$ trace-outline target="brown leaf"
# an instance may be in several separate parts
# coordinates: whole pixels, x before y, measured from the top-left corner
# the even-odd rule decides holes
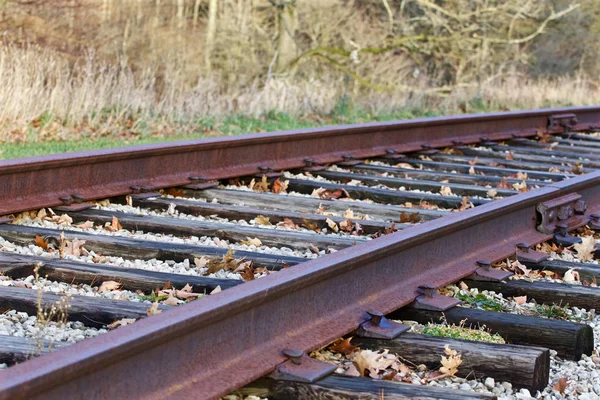
[[[258,247],[262,246],[262,242],[257,238],[253,238],[247,237],[247,240],[243,241],[240,241],[240,245],[241,244],[249,246],[255,245],[254,246]]]
[[[211,295],[221,292],[222,290],[219,284],[218,286],[209,293],[209,295]]]
[[[527,296],[516,296],[518,297],[514,297],[513,299],[515,302],[517,304],[521,305],[526,303],[527,301]]]
[[[459,211],[462,211],[470,208],[474,208],[474,207],[473,203],[469,202],[469,196],[465,196],[461,201],[461,206],[459,207]]]
[[[353,346],[351,343],[352,337],[349,337],[349,338],[338,341],[329,347],[330,352],[345,354],[343,355],[348,355],[352,354],[358,350],[360,349],[356,346]]]
[[[260,182],[257,182],[251,187],[253,191],[260,192],[269,192],[269,188],[270,184],[267,179],[266,175],[262,175],[262,178]]]
[[[444,352],[448,357],[442,356],[441,361],[442,367],[438,370],[447,376],[454,376],[457,372],[459,367],[462,363],[462,355],[458,354],[456,350],[452,350],[446,343],[444,350]]]
[[[557,391],[562,394],[563,394],[568,386],[568,383],[567,378],[563,377],[562,377],[553,385],[552,389]]]
[[[527,180],[528,178],[528,174],[526,172],[518,171],[516,175],[516,178],[520,180]]]
[[[352,232],[354,228],[354,225],[350,218],[339,223],[339,227],[342,231],[347,232]]]
[[[513,154],[509,151],[506,155],[505,159],[508,160],[514,160],[514,158]]]
[[[337,223],[332,220],[329,217],[328,219],[327,217],[326,222],[330,229],[334,231],[334,232],[338,232],[339,230]]]
[[[164,283],[163,286],[162,291],[167,290],[171,288],[171,283],[172,282],[168,281]]]
[[[47,250],[48,246],[48,240],[45,240],[43,237],[36,235],[34,240],[34,244],[39,247],[43,249],[43,250]]]
[[[86,229],[93,228],[94,224],[93,221],[90,221],[88,220],[83,223],[74,226],[82,229]]]
[[[397,371],[391,371],[388,373],[384,374],[381,378],[381,380],[384,380],[393,381],[395,377],[398,373]]]
[[[355,218],[353,210],[349,209],[347,209],[344,213],[343,217],[348,219],[352,219]]]
[[[197,268],[201,268],[206,266],[209,261],[209,258],[205,256],[201,256],[200,258],[194,258],[194,264]]]
[[[467,162],[471,165],[472,166],[476,165],[478,161],[478,157],[477,156],[472,160]]]
[[[449,196],[453,195],[451,188],[447,186],[441,186],[441,188],[439,192],[440,194],[445,196]]]
[[[284,227],[292,229],[299,229],[298,225],[295,224],[292,220],[288,218],[284,218],[284,219],[282,222],[278,223],[278,226]]]
[[[303,219],[302,222],[301,226],[307,229],[312,230],[318,232],[319,230],[319,226],[316,222],[305,219]]]
[[[122,326],[125,326],[133,323],[137,320],[133,318],[122,318],[124,319],[117,320],[107,325],[107,328],[112,330]]]
[[[232,271],[236,269],[243,260],[244,259],[237,259],[233,257],[234,251],[230,248],[227,253],[223,257],[222,259],[212,259],[206,264],[207,268],[206,274],[210,274],[215,273],[221,270],[228,270]]]
[[[469,170],[468,171],[469,175],[475,175],[476,173],[476,172],[473,166],[470,166]]]
[[[102,293],[106,291],[119,289],[121,285],[121,283],[114,281],[103,281],[98,290],[98,293]]]
[[[281,182],[279,177],[273,182],[272,191],[273,193],[278,194],[286,191],[289,184],[288,180]]]
[[[71,241],[65,241],[65,244],[63,250],[63,256],[66,255],[80,256],[83,253],[87,254],[87,251],[81,247],[87,242],[84,240],[74,239]]]
[[[406,163],[399,163],[395,165],[396,168],[413,169],[415,168],[410,164]]]
[[[420,221],[419,213],[411,213],[409,214],[403,211],[400,215],[400,222],[403,223],[419,223]]]
[[[505,189],[511,189],[511,187],[509,183],[508,182],[506,177],[502,177],[500,182],[496,185],[496,188]]]
[[[163,303],[171,306],[175,306],[179,305],[179,300],[171,293],[169,293],[168,297],[163,302]]]
[[[165,194],[168,195],[175,197],[185,197],[185,195],[182,189],[174,188],[170,188],[166,190],[165,189]]]
[[[559,173],[561,172],[560,169],[559,169],[556,167],[550,167],[548,171],[554,173]]]
[[[569,269],[569,270],[565,272],[563,277],[563,281],[567,283],[579,282],[580,281],[580,277],[579,272],[573,269]]]
[[[259,225],[264,225],[269,226],[267,225],[272,225],[270,222],[270,218],[265,216],[260,215],[255,218],[255,222]]]
[[[527,183],[524,181],[520,182],[522,183],[514,183],[512,186],[514,189],[519,191],[520,192],[527,192],[528,190]]]
[[[112,220],[109,224],[108,221],[105,225],[105,229],[111,232],[116,232],[123,229],[117,217],[113,215]]]
[[[493,199],[496,197],[497,193],[498,192],[494,189],[491,189],[486,192],[486,194],[487,196]]]
[[[158,308],[158,302],[153,302],[151,306],[147,309],[147,315],[150,316],[156,315],[161,313],[163,311],[159,309]]]

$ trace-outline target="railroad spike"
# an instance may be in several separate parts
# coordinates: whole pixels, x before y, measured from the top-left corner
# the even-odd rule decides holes
[[[492,263],[486,260],[482,260],[476,262],[479,267],[475,272],[466,278],[467,279],[478,281],[487,281],[498,282],[503,280],[513,275],[513,273],[496,268],[492,268]]]
[[[515,253],[517,261],[524,262],[539,263],[548,259],[550,256],[544,253],[532,250],[530,245],[526,243],[520,243],[516,245],[517,249]]]
[[[410,304],[412,308],[437,311],[444,311],[461,303],[459,299],[439,294],[436,289],[436,288],[430,285],[422,285],[418,287],[417,292],[422,294],[416,297],[414,302]]]
[[[304,351],[295,349],[283,349],[282,354],[288,358],[288,361],[279,364],[276,368],[268,377],[274,379],[279,380],[301,382],[312,383],[332,373],[337,369],[336,365],[310,358]]]
[[[581,238],[575,236],[569,235],[568,231],[569,227],[567,223],[562,222],[555,225],[556,227],[556,231],[553,236],[553,241],[562,246],[567,247],[582,242]]]
[[[388,339],[392,339],[411,329],[409,326],[387,319],[384,314],[378,311],[368,310],[365,317],[367,320],[361,324],[355,333],[355,336],[369,338]]]

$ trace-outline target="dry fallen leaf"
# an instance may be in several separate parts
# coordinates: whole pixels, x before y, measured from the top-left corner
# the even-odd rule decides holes
[[[278,223],[278,226],[284,227],[292,229],[299,229],[298,225],[295,224],[292,220],[288,218],[284,218],[284,219],[282,222]]]
[[[163,311],[159,309],[158,308],[159,305],[158,302],[153,302],[151,306],[147,309],[147,315],[150,316],[156,315],[161,313]]]
[[[163,302],[163,303],[171,306],[175,306],[179,305],[179,300],[171,293],[169,293],[168,297]]]
[[[385,350],[381,353],[369,350],[363,350],[355,353],[352,361],[359,373],[363,376],[368,376],[377,379],[378,377],[379,370],[384,370],[395,362],[395,358],[391,359],[386,358],[387,350]]]
[[[581,238],[582,242],[574,245],[573,247],[577,253],[577,257],[582,261],[587,261],[593,259],[596,242],[593,236],[587,236]]]
[[[567,283],[579,282],[580,281],[580,277],[579,272],[578,272],[574,269],[569,269],[569,270],[565,272],[563,277],[563,281]]]
[[[43,237],[36,235],[34,240],[34,244],[39,247],[43,249],[43,250],[47,250],[48,246],[48,240],[45,240]]]
[[[114,281],[103,281],[98,290],[98,293],[102,293],[106,291],[119,289],[121,285],[121,283]]]
[[[215,294],[221,292],[222,290],[219,284],[218,286],[209,293],[209,295]]]
[[[206,274],[210,274],[215,273],[221,270],[228,270],[232,271],[236,269],[243,261],[243,259],[237,259],[233,257],[234,253],[234,249],[229,249],[222,259],[213,259],[209,260],[206,264],[207,268]]]
[[[352,354],[358,350],[360,349],[356,346],[354,346],[350,343],[353,337],[349,337],[349,338],[338,341],[329,347],[330,352],[345,354],[343,355],[348,355]]]
[[[330,229],[331,229],[335,232],[338,232],[339,230],[338,226],[337,225],[334,221],[327,217],[326,222]]]
[[[279,178],[278,178],[273,182],[272,191],[273,193],[278,194],[286,191],[289,184],[288,180],[281,182]]]
[[[105,225],[105,229],[111,232],[116,232],[123,229],[117,217],[113,215],[112,220],[110,223],[108,221]]]
[[[107,325],[107,328],[112,330],[122,326],[125,326],[133,323],[137,320],[133,318],[124,318],[113,322],[112,323]]]
[[[347,209],[344,213],[344,218],[351,219],[355,218],[354,213],[351,209]]]
[[[75,225],[75,227],[83,229],[86,229],[93,228],[94,224],[93,221],[90,221],[88,220],[83,223]]]
[[[476,165],[478,161],[478,157],[477,156],[472,160],[467,162],[471,165],[471,166]]]
[[[453,194],[451,188],[447,186],[442,186],[440,190],[440,194],[447,196],[449,196]]]
[[[201,256],[200,258],[194,258],[194,265],[198,268],[200,268],[205,267],[210,260],[209,258],[205,256]]]
[[[272,225],[270,222],[270,218],[265,216],[260,215],[255,218],[255,222],[259,225]]]
[[[475,175],[476,173],[476,172],[473,166],[470,166],[469,171],[468,170],[469,175]]]
[[[513,154],[509,151],[506,155],[505,159],[508,160],[514,160],[514,158]]]
[[[519,191],[520,192],[524,192],[528,191],[527,184],[525,181],[520,182],[522,183],[514,183],[512,186],[514,189]]]
[[[71,241],[66,241],[63,250],[63,255],[67,255],[80,256],[84,253],[87,254],[87,252],[82,246],[87,242],[84,240],[74,239]]]
[[[508,182],[506,177],[502,177],[500,182],[496,185],[496,188],[505,189],[511,189],[511,187],[509,183]]]
[[[552,389],[557,391],[562,394],[564,393],[568,385],[568,383],[567,378],[562,377],[553,385]]]
[[[469,196],[465,196],[461,201],[461,206],[459,207],[459,211],[462,211],[470,208],[474,208],[474,206],[472,202],[469,202]]]
[[[528,174],[526,172],[518,171],[516,175],[516,179],[523,180],[527,180],[528,178]]]
[[[339,223],[339,227],[342,231],[347,232],[352,232],[354,228],[354,225],[350,218]]]
[[[262,242],[257,238],[253,238],[247,237],[247,240],[239,242],[244,245],[250,246],[254,245],[254,246],[258,247],[262,246]]]
[[[498,192],[494,189],[490,189],[487,193],[486,192],[487,196],[493,199],[496,197],[497,193]]]
[[[458,371],[458,367],[462,364],[462,360],[461,355],[457,353],[457,351],[450,348],[449,345],[445,345],[444,352],[448,357],[442,356],[440,361],[442,365],[439,370],[439,371],[447,376],[454,376]]]
[[[396,168],[413,169],[415,168],[410,164],[406,163],[399,163],[395,165]]]
[[[420,221],[419,213],[410,213],[410,214],[403,211],[400,215],[400,222],[403,223],[419,223]]]
[[[521,305],[526,303],[527,301],[527,296],[518,296],[513,298],[516,304]]]
[[[268,192],[269,190],[270,183],[269,183],[267,178],[266,175],[263,175],[261,181],[256,183],[251,186],[251,189],[258,192]],[[254,178],[251,183],[254,182]]]

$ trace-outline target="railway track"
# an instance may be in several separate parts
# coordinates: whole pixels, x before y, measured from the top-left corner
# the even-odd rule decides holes
[[[69,154],[0,162],[0,303],[4,312],[0,334],[0,360],[7,368],[0,372],[0,398],[216,398],[232,392],[271,398],[494,398],[490,394],[416,383],[408,378],[418,370],[356,370],[355,347],[397,354],[422,368],[416,379],[425,384],[442,378],[435,371],[446,344],[464,356],[456,375],[510,382],[515,390],[543,391],[550,381],[551,357],[587,361],[594,350],[593,329],[583,321],[558,320],[553,313],[564,306],[590,318],[600,302],[594,231],[600,228],[600,134],[600,107],[505,113],[372,124]],[[437,323],[443,316],[448,324],[484,325],[506,343],[494,344],[421,335],[408,325]],[[503,299],[515,299],[547,314],[545,319],[532,312],[514,312]],[[482,309],[480,294],[488,304],[496,295],[497,310]]]

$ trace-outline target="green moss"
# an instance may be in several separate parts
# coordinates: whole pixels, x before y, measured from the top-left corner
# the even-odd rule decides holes
[[[489,311],[495,311],[504,312],[508,311],[507,307],[503,304],[492,299],[483,294],[480,293],[476,295],[468,295],[459,293],[455,296],[462,301],[474,307]]]
[[[505,343],[505,340],[499,334],[492,334],[485,330],[485,326],[478,329],[465,328],[462,322],[460,326],[452,325],[453,326],[445,325],[438,325],[429,323],[424,329],[422,333],[429,336],[447,337],[451,338],[476,341],[494,343]]]

